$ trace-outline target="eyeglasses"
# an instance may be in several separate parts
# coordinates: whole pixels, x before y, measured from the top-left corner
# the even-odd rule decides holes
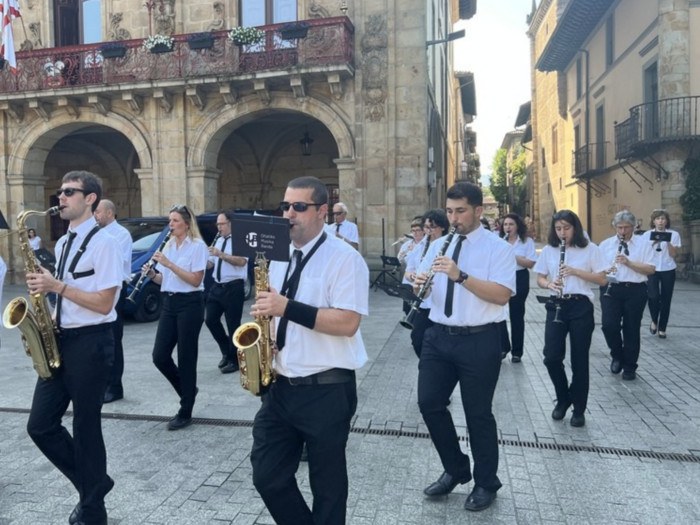
[[[84,195],[89,193],[85,190],[78,188],[66,187],[68,188],[62,188],[58,190],[57,189],[56,196],[59,197],[64,193],[66,197],[70,197],[73,196],[76,192],[80,192],[84,194]]]
[[[309,206],[314,206],[319,207],[326,203],[316,203],[296,202],[290,203],[285,201],[281,201],[279,207],[284,212],[288,212],[291,207],[294,211],[299,213],[304,212],[307,210]]]
[[[342,215],[346,213],[347,212],[341,211],[337,212],[332,212],[333,215],[336,216]]]

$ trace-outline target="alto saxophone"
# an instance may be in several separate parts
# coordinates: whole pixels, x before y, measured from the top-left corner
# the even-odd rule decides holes
[[[256,316],[254,321],[242,324],[234,333],[232,339],[234,344],[237,348],[237,355],[240,373],[241,386],[256,396],[260,396],[274,380],[274,373],[272,365],[274,342],[271,336],[271,318],[267,316]],[[255,262],[255,286],[256,296],[260,291],[269,291],[269,283],[268,262],[263,253],[258,251]]]
[[[50,379],[60,367],[61,360],[57,342],[55,328],[45,294],[37,293],[29,295],[29,301],[22,297],[17,297],[10,302],[3,312],[3,323],[6,328],[19,328],[23,345],[28,356],[32,359],[34,368],[41,379]],[[21,254],[24,258],[26,273],[41,273],[40,265],[33,251],[29,245],[26,223],[26,219],[32,215],[46,216],[59,214],[60,206],[54,206],[43,212],[31,210],[26,210],[19,213],[17,220]],[[29,307],[30,301],[33,308],[33,313]]]

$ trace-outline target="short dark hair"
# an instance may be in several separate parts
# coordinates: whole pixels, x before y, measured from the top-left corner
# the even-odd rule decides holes
[[[481,188],[476,184],[469,182],[458,182],[449,188],[446,195],[447,199],[459,200],[460,199],[466,199],[469,205],[476,207],[477,206],[483,206],[483,194]]]
[[[444,210],[440,209],[433,209],[426,212],[423,217],[423,224],[427,220],[429,220],[435,225],[443,229],[444,233],[448,231],[450,227],[450,223]]]
[[[328,191],[326,185],[318,178],[311,176],[303,176],[291,180],[287,185],[288,188],[297,189],[312,189],[312,201],[317,204],[324,204],[328,203]]]
[[[516,213],[507,213],[503,218],[500,224],[500,230],[504,237],[505,236],[503,226],[505,219],[511,218],[516,224],[517,230],[517,234],[521,241],[525,242],[527,235],[527,227],[523,219]]]
[[[574,234],[571,245],[582,248],[587,246],[589,242],[586,238],[583,232],[583,227],[579,218],[573,211],[564,209],[553,214],[551,222],[550,229],[548,236],[548,244],[553,247],[559,247],[561,241],[557,235],[555,229],[555,223],[558,221],[563,221],[568,223],[574,227]]]
[[[96,199],[92,206],[92,212],[95,211],[101,199],[102,193],[102,181],[98,176],[90,172],[82,170],[74,170],[65,174],[62,180],[63,183],[68,182],[80,182],[85,195],[92,193],[96,194]]]

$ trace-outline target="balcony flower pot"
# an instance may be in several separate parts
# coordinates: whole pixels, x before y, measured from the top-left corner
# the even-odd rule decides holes
[[[238,46],[253,45],[262,42],[265,36],[265,32],[253,27],[236,27],[229,31],[228,38],[233,44]]]
[[[212,48],[214,43],[214,36],[210,33],[196,33],[189,36],[187,40],[190,50],[208,49]]]
[[[150,49],[150,52],[154,54],[158,54],[167,53],[173,51],[173,48],[168,46],[164,44],[157,44]]]
[[[174,40],[170,35],[150,35],[143,41],[143,47],[150,52],[155,54],[171,52],[174,48]]]
[[[309,24],[302,22],[293,23],[287,24],[281,27],[279,31],[282,38],[286,40],[291,40],[304,38],[308,35]]]
[[[105,45],[101,47],[100,51],[103,58],[121,58],[125,56],[126,52],[126,46],[113,44],[111,45]]]

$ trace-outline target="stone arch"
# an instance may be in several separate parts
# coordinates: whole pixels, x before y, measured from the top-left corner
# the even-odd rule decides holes
[[[292,93],[275,93],[270,103],[265,105],[257,95],[246,96],[235,105],[225,107],[219,112],[212,115],[200,128],[193,141],[187,157],[187,167],[215,167],[221,146],[226,137],[237,128],[253,120],[260,115],[280,111],[296,112],[315,118],[325,126],[336,141],[340,159],[354,159],[354,140],[348,124],[349,119],[321,100],[308,96],[300,102]]]
[[[27,126],[23,132],[16,139],[17,146],[10,152],[8,168],[8,175],[38,174],[42,172],[44,163],[51,149],[56,142],[68,134],[89,125],[102,125],[119,132],[126,136],[134,147],[142,168],[152,168],[152,152],[143,129],[135,124],[119,113],[111,112],[106,116],[96,113],[87,113],[76,118],[65,112],[56,111],[50,121],[40,125]]]

